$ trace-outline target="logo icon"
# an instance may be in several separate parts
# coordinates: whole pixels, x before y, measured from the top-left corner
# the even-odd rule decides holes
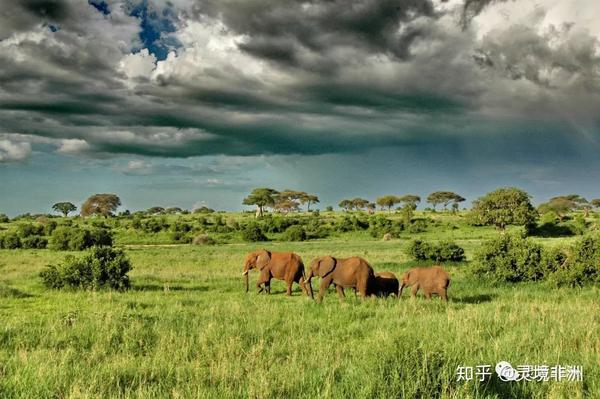
[[[516,369],[512,367],[510,363],[506,361],[502,361],[496,364],[495,370],[501,381],[517,381],[519,378],[519,374]]]

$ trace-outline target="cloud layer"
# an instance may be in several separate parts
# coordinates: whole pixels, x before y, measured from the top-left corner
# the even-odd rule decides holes
[[[599,11],[592,0],[545,1],[442,0],[280,1],[132,1],[27,0],[11,2],[0,16],[0,135],[21,135],[18,143],[3,138],[0,156],[3,162],[23,161],[41,141],[62,154],[103,157],[127,154],[166,157],[186,157],[222,154],[228,155],[354,153],[376,148],[399,147],[439,142],[460,143],[482,135],[524,134],[521,128],[539,120],[567,127],[564,133],[585,137],[588,145],[598,146],[600,95],[600,34],[587,14]]]

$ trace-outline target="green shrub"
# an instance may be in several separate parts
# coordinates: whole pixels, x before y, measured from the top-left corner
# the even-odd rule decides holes
[[[393,221],[389,219],[382,215],[377,215],[369,218],[369,233],[372,237],[376,238],[380,238],[387,234],[391,234],[392,237],[398,238],[404,229],[404,223],[399,220]]]
[[[420,240],[413,240],[406,249],[407,254],[417,260],[429,260],[437,262],[459,262],[465,260],[464,249],[452,242],[448,241],[441,241],[436,244],[430,243]]]
[[[87,289],[97,289],[106,287],[118,290],[124,290],[129,288],[130,282],[127,274],[131,269],[131,263],[122,250],[119,250],[108,247],[94,247],[90,252],[80,258],[70,255],[65,258],[64,262],[57,265],[48,265],[40,274],[44,285],[49,288],[59,289],[64,288]]]
[[[242,231],[242,239],[245,241],[252,242],[267,241],[267,238],[263,232],[262,228],[256,223],[249,223]]]
[[[21,244],[22,248],[29,249],[43,249],[47,247],[48,241],[45,237],[39,236],[31,236],[21,239]]]
[[[49,245],[50,248],[56,250],[83,250],[95,246],[112,246],[112,236],[109,230],[101,228],[92,228],[84,229],[76,227],[62,226],[58,226],[53,232],[50,238]]]
[[[519,235],[503,234],[498,237],[484,243],[481,248],[476,254],[476,263],[473,270],[476,276],[486,276],[498,281],[512,282],[529,281],[534,281],[542,279],[546,273],[546,269],[541,262],[543,251],[541,245]]]
[[[465,260],[464,249],[452,242],[446,241],[441,241],[436,245],[432,245],[430,248],[429,259],[433,260],[437,262],[459,262]]]
[[[163,230],[167,230],[170,227],[165,217],[151,217],[140,222],[141,229],[145,232],[150,233],[157,233]]]
[[[0,248],[7,249],[16,249],[21,248],[21,241],[18,235],[14,232],[8,232],[0,236]]]
[[[21,223],[23,224],[18,224],[17,229],[17,233],[21,239],[33,236],[44,236],[44,226],[42,225],[27,223]]]
[[[358,231],[365,230],[369,228],[369,222],[364,217],[350,216],[345,215],[340,219],[336,223],[335,228],[338,232],[343,232]]]
[[[0,223],[9,223],[10,219],[9,218],[6,214],[2,213],[0,213]]]
[[[417,260],[428,260],[430,252],[431,252],[431,248],[429,244],[421,240],[412,240],[409,244],[406,250],[406,254],[412,257]]]
[[[559,285],[578,286],[582,286],[586,284],[600,283],[600,236],[595,235],[593,236],[585,236],[578,241],[570,248],[569,255],[564,258],[563,262],[556,267],[556,271],[550,278]]]
[[[285,232],[283,236],[284,240],[287,241],[304,241],[308,238],[306,232],[302,226],[298,225],[293,225],[288,228]]]

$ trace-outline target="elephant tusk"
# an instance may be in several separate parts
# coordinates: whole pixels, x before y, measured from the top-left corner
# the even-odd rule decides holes
[[[242,273],[242,276],[244,276],[248,274],[248,271],[246,271]]]

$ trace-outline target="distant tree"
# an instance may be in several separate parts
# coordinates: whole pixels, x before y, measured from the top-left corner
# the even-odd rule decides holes
[[[285,200],[280,200],[276,202],[273,206],[274,209],[280,212],[282,212],[286,213],[299,210],[299,203],[296,201],[291,200],[287,199],[283,199]]]
[[[373,214],[375,212],[376,208],[376,204],[371,202],[370,201],[367,205],[367,208],[370,214]]]
[[[161,214],[165,212],[165,208],[159,206],[155,206],[150,208],[145,212],[150,215],[154,215]]]
[[[325,211],[330,212],[334,211],[333,210],[333,206],[329,205],[327,207],[326,205]]]
[[[311,212],[310,211],[310,206],[313,204],[319,203],[319,199],[317,195],[310,194],[306,194],[305,192],[305,194],[300,200],[302,204],[307,204],[307,211]]]
[[[559,196],[551,198],[548,202],[539,205],[538,210],[542,213],[552,212],[562,221],[567,214],[575,210],[583,210],[585,217],[589,216],[589,212],[593,206],[586,199],[576,194],[569,195]]]
[[[277,195],[280,194],[276,190],[269,188],[255,188],[243,201],[243,205],[255,205],[257,208],[257,217],[262,217],[264,213],[264,207],[271,207],[275,205]]]
[[[436,206],[443,203],[444,211],[451,202],[458,203],[466,200],[459,195],[453,192],[447,191],[438,191],[430,194],[427,198],[427,202],[432,204],[435,212]]]
[[[60,203],[55,203],[52,207],[52,208],[55,212],[59,212],[63,214],[64,217],[67,217],[70,212],[74,212],[77,208],[75,205],[69,202],[58,202]]]
[[[596,208],[600,208],[600,199],[592,199],[590,202],[591,205]]]
[[[507,225],[523,225],[528,226],[533,225],[537,217],[537,212],[531,203],[529,194],[517,188],[508,187],[510,188],[502,188],[489,193],[475,201],[472,211],[472,216],[479,222],[486,225],[493,225],[503,231]]]
[[[396,204],[400,202],[400,198],[394,195],[384,195],[386,196],[378,197],[376,200],[377,205],[379,205],[383,210],[383,208],[387,208],[389,213],[390,211],[391,213],[391,208]]]
[[[95,194],[90,197],[82,204],[81,209],[81,216],[101,215],[105,217],[111,216],[121,204],[120,198],[114,194]]]
[[[365,199],[357,197],[351,200],[353,207],[358,210],[361,210],[366,207],[369,203],[369,201]]]
[[[0,213],[0,223],[7,223],[11,220],[10,219],[6,214],[2,213]]]
[[[166,209],[165,210],[164,212],[168,214],[178,214],[183,213],[184,210],[182,208],[178,207],[170,207]]]
[[[419,196],[410,194],[408,194],[398,198],[398,202],[404,204],[402,208],[402,212],[404,217],[405,224],[410,224],[411,221],[414,214],[414,211],[417,207],[417,205],[421,200]]]
[[[342,199],[338,204],[339,207],[343,209],[347,212],[353,209],[354,205],[351,200],[346,199]]]

